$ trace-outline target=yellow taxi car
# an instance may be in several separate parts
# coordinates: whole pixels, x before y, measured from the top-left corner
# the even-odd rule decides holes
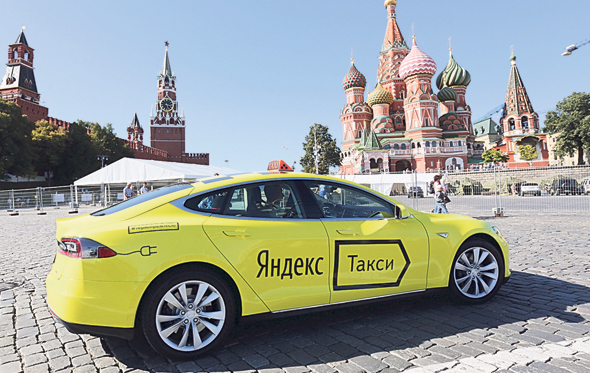
[[[479,304],[492,298],[510,275],[508,244],[496,227],[487,222],[459,215],[425,213],[413,210],[384,195],[357,184],[332,177],[303,174],[252,173],[203,179],[191,184],[180,184],[162,188],[90,214],[57,221],[58,252],[46,281],[48,301],[53,316],[72,332],[130,338],[140,329],[152,347],[161,354],[176,359],[192,358],[217,347],[240,318],[251,316],[278,316],[409,294],[420,294],[432,289],[447,288],[460,301]]]

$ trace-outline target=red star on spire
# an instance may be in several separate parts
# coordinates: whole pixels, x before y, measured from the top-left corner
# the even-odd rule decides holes
[[[165,46],[168,47],[169,46],[169,42],[167,41],[165,41]]]

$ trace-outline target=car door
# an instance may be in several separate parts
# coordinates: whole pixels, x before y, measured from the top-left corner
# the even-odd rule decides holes
[[[323,224],[317,219],[307,219],[297,191],[290,181],[273,181],[238,186],[227,190],[227,197],[217,214],[213,214],[203,225],[205,231],[215,245],[235,268],[271,311],[278,311],[319,305],[329,303],[329,261],[328,240]],[[201,199],[210,197],[204,195]]]
[[[418,220],[412,217],[403,220],[395,217],[395,206],[374,194],[350,185],[330,182],[306,181],[307,190],[313,194],[323,214],[322,222],[326,228],[329,240],[331,262],[330,266],[331,278],[331,303],[425,290],[426,284],[429,250],[429,244],[426,230]],[[319,190],[325,190],[324,196],[320,196]]]

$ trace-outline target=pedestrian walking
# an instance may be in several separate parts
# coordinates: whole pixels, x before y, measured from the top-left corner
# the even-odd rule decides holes
[[[441,180],[442,176],[438,174],[434,176],[433,190],[434,188],[434,196],[435,204],[434,213],[443,213],[448,214],[448,209],[447,211],[445,199],[446,197],[445,189],[444,185]]]
[[[516,185],[514,182],[511,186],[511,191],[513,196],[516,196]]]

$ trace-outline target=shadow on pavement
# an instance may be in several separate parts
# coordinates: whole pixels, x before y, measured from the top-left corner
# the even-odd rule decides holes
[[[521,272],[513,272],[511,280],[503,286],[495,298],[488,303],[472,306],[456,304],[445,295],[431,295],[427,297],[388,301],[376,304],[240,325],[231,335],[225,347],[215,353],[184,364],[188,368],[201,369],[207,371],[250,370],[258,368],[281,368],[334,362],[377,353],[416,348],[426,349],[436,344],[469,344],[469,339],[480,344],[493,339],[496,350],[502,350],[502,342],[508,348],[512,345],[532,346],[547,342],[557,342],[564,339],[560,334],[566,333],[568,338],[577,338],[590,333],[590,324],[584,322],[590,319],[590,288],[543,276]],[[103,343],[112,356],[129,368],[156,370],[160,372],[177,372],[178,361],[171,361],[156,354],[142,338],[129,342],[116,339],[105,339]],[[536,326],[545,324],[544,328],[529,328],[533,319]]]

